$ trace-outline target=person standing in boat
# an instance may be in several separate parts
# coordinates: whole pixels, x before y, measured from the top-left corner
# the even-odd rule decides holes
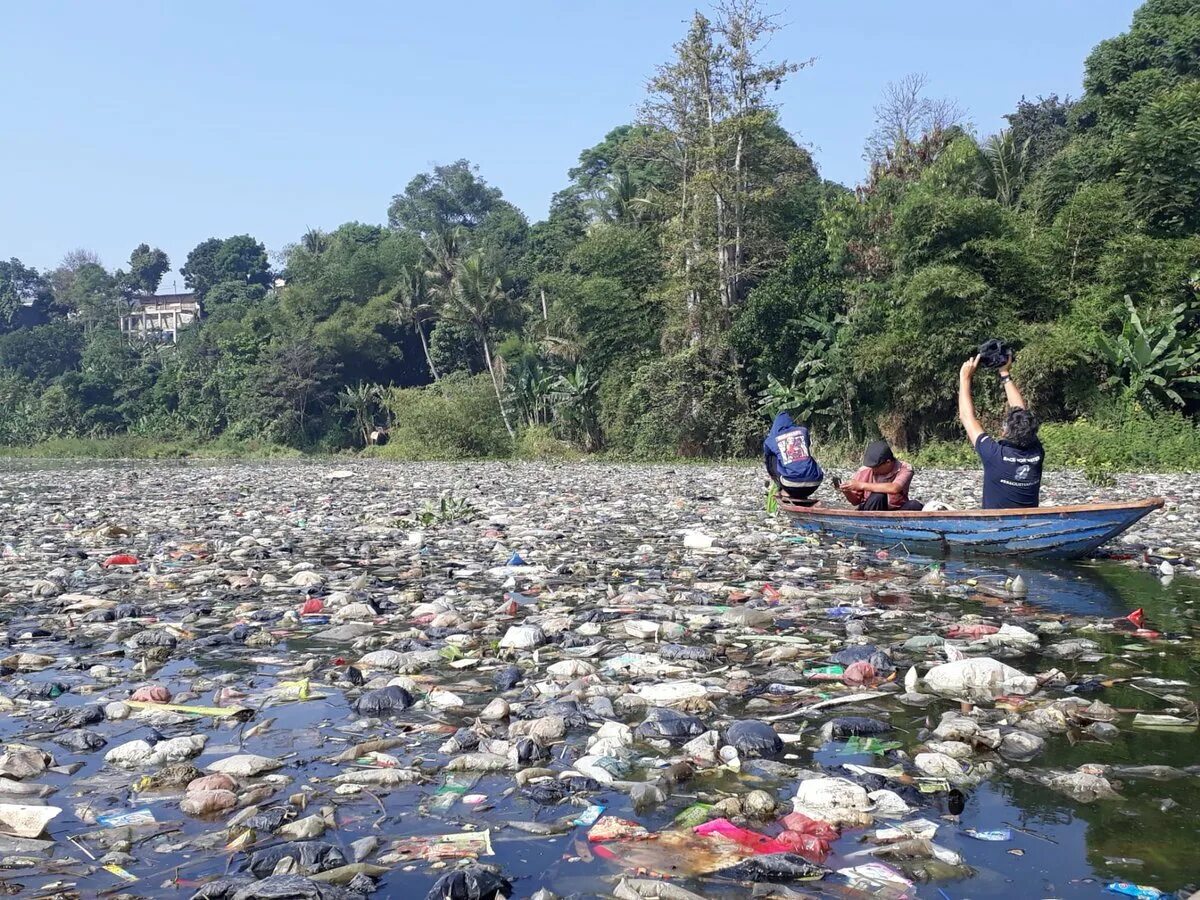
[[[1038,507],[1044,457],[1044,449],[1038,437],[1039,421],[1029,410],[1010,373],[1012,354],[998,369],[1009,407],[998,442],[986,433],[976,415],[972,395],[972,378],[980,363],[979,355],[967,360],[961,367],[958,397],[959,417],[969,441],[981,459],[983,467],[983,509],[1027,508]]]
[[[862,511],[908,511],[921,510],[924,504],[909,499],[909,490],[914,473],[913,467],[909,463],[897,460],[889,444],[881,439],[869,444],[864,455],[863,465],[856,473],[853,479],[838,486],[847,500]]]
[[[789,412],[783,411],[777,415],[763,444],[764,462],[769,475],[782,494],[793,500],[806,500],[813,494],[824,480],[824,473],[812,454],[810,432],[807,426],[797,424]]]

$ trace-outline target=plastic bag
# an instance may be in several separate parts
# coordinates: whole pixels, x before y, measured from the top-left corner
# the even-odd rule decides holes
[[[484,866],[470,866],[444,874],[437,880],[427,895],[426,900],[495,900],[500,896],[511,896],[512,884],[500,874]]]
[[[934,692],[949,696],[992,701],[997,696],[1008,694],[1025,695],[1033,693],[1037,688],[1037,679],[994,659],[985,657],[965,659],[936,666],[927,672],[924,679],[925,686]]]
[[[377,716],[406,710],[414,704],[414,699],[410,693],[402,687],[395,685],[391,685],[386,687],[364,693],[355,704],[355,710],[362,715]]]
[[[329,843],[314,841],[301,841],[262,849],[253,853],[247,865],[248,870],[257,877],[266,879],[271,874],[282,859],[294,859],[303,872],[311,874],[320,872],[346,864],[346,859],[339,848]]]
[[[719,870],[714,874],[737,880],[759,882],[783,882],[820,880],[832,871],[823,866],[813,863],[796,854],[790,853],[774,853],[749,858],[735,865]]]
[[[783,751],[783,741],[769,724],[755,720],[739,720],[729,725],[725,735],[725,743],[735,748],[741,756],[751,758],[776,756]]]
[[[647,713],[642,723],[637,726],[635,733],[642,738],[666,740],[682,742],[705,733],[708,729],[701,720],[694,716],[666,707],[653,707]]]

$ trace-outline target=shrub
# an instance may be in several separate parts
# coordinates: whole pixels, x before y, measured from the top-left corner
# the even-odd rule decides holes
[[[618,453],[641,459],[681,457],[734,457],[753,453],[764,432],[765,423],[750,411],[750,401],[729,362],[729,355],[721,348],[695,347],[638,367],[614,404],[611,399],[601,418],[608,444]],[[601,394],[610,398],[617,390],[610,378]]]
[[[584,454],[571,444],[556,437],[549,426],[540,425],[525,427],[519,432],[514,453],[518,458],[526,460],[552,460],[577,461],[584,458]]]
[[[420,388],[393,389],[386,394],[384,403],[392,418],[390,442],[378,451],[379,456],[404,459],[444,459],[509,457],[513,451],[512,442],[506,434],[488,375],[467,376],[461,373],[454,373],[429,386]]]
[[[1047,453],[1047,464],[1056,468],[1079,468],[1089,471],[1127,472],[1132,471],[1195,471],[1200,469],[1200,430],[1195,423],[1176,412],[1148,412],[1136,405],[1102,410],[1092,419],[1082,419],[1069,423],[1048,423],[1042,426],[1040,434]]]

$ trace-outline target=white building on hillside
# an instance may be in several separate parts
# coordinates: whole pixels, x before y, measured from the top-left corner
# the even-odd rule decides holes
[[[185,293],[158,295],[145,295],[133,298],[128,311],[120,317],[120,330],[128,337],[173,344],[177,342],[179,329],[200,319],[202,314],[201,305],[195,294]]]

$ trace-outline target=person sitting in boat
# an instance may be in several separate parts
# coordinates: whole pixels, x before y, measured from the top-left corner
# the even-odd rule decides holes
[[[969,441],[981,459],[983,467],[983,509],[1025,508],[1038,506],[1044,457],[1044,450],[1038,437],[1039,421],[1029,410],[1010,373],[1012,358],[1010,353],[1009,360],[998,368],[999,375],[1006,394],[1008,410],[998,442],[986,433],[976,415],[972,395],[972,378],[980,363],[979,355],[967,360],[961,367],[958,399],[959,417]]]
[[[812,454],[810,432],[807,427],[796,423],[789,412],[783,411],[777,415],[763,444],[764,462],[769,475],[782,494],[793,500],[804,500],[809,498],[823,482],[824,473]]]
[[[915,471],[909,463],[897,460],[889,444],[881,439],[869,444],[864,455],[863,464],[852,480],[839,485],[840,490],[850,503],[865,511],[881,511],[921,510],[924,504],[909,499],[909,489]]]

